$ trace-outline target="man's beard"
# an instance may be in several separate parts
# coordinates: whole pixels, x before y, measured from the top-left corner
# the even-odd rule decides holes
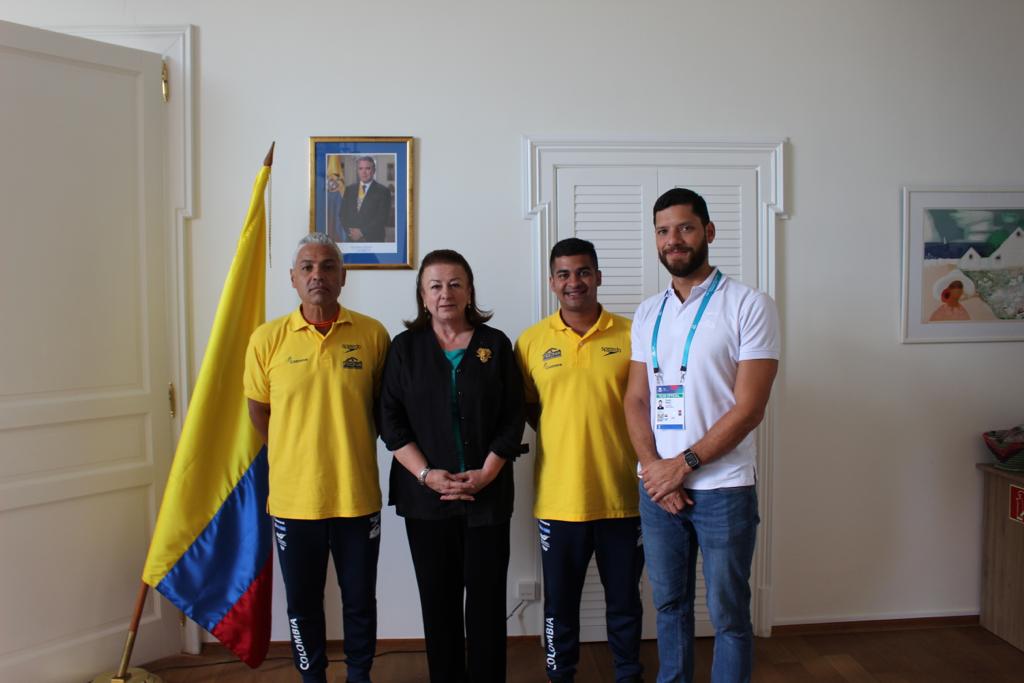
[[[698,270],[706,264],[708,260],[708,243],[706,238],[699,247],[689,253],[691,257],[689,263],[677,266],[670,265],[665,254],[660,251],[658,255],[661,263],[672,276],[682,278],[687,277]]]

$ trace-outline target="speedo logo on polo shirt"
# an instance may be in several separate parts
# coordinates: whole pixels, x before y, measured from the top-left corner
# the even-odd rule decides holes
[[[562,351],[556,347],[551,347],[544,352],[542,358],[545,369],[548,369],[561,366],[562,365],[561,361]]]
[[[292,356],[288,356],[287,361],[288,364],[304,363],[309,361],[309,357],[303,358],[297,358]]]
[[[619,347],[614,347],[602,346],[601,350],[604,356],[608,356],[620,353],[622,349]]]

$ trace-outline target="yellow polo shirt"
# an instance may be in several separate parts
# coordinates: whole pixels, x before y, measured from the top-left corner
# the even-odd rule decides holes
[[[516,342],[516,356],[523,375],[526,403],[540,403],[540,415],[535,473],[535,518],[566,521],[585,521],[638,516],[637,460],[628,435],[623,410],[623,398],[627,383],[631,353],[630,344],[630,320],[603,310],[596,324],[581,337],[563,322],[558,312],[527,329]]]
[[[269,471],[268,512],[274,516],[295,519],[319,519],[368,515],[382,509],[376,454],[377,432],[372,412],[390,340],[385,328],[375,319],[341,307],[338,319],[324,336],[304,320],[299,310],[260,326],[250,338],[245,367],[244,388],[246,397],[271,406],[268,449]]]

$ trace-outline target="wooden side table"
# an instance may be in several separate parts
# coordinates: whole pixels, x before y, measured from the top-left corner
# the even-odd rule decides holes
[[[982,626],[1019,649],[1024,650],[1024,472],[1012,472],[1001,470],[989,464],[979,464],[977,468],[984,473],[982,590],[980,622]]]

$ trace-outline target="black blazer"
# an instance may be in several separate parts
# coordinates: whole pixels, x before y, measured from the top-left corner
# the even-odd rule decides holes
[[[512,460],[518,456],[525,422],[522,380],[509,339],[500,331],[482,324],[475,330],[456,374],[461,435],[466,469],[479,469],[491,451],[508,460],[494,481],[474,496],[474,502],[441,501],[437,492],[424,486],[394,458],[390,473],[389,504],[394,505],[399,515],[416,519],[442,519],[466,514],[470,527],[508,522],[512,514],[514,493]],[[431,466],[457,472],[458,466],[451,412],[451,367],[432,329],[428,329],[408,330],[395,337],[390,348],[383,376],[380,400],[381,435],[388,449],[394,451],[415,441]]]
[[[342,198],[340,212],[340,218],[343,229],[356,228],[362,230],[365,242],[383,242],[385,238],[385,228],[390,222],[391,194],[388,188],[374,180],[369,186],[360,208],[357,208],[359,183],[355,183],[348,186]]]

